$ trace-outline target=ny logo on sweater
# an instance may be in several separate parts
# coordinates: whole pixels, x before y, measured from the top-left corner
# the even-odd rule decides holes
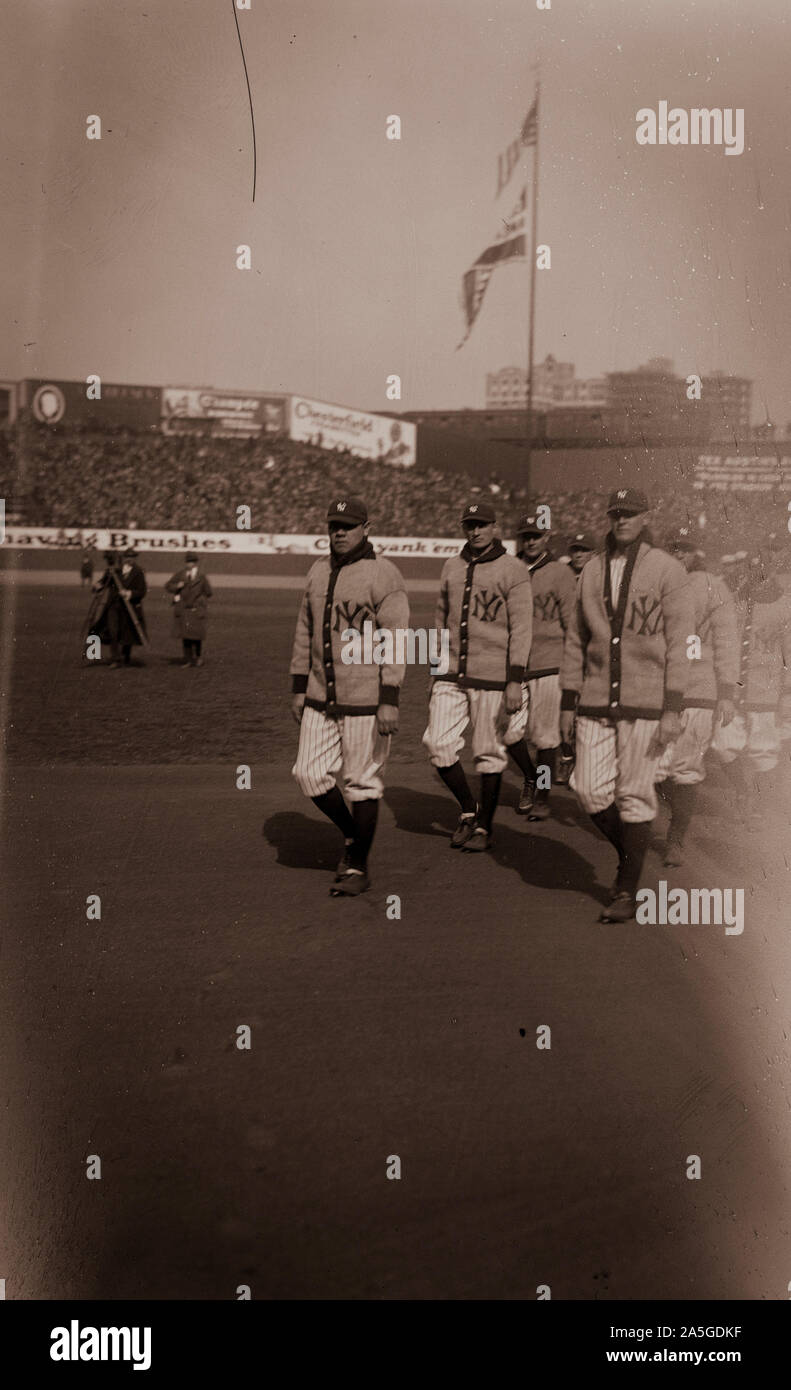
[[[557,620],[560,610],[560,604],[557,597],[553,592],[534,596],[534,614],[538,621],[550,623]]]
[[[349,600],[335,604],[335,621],[333,625],[333,631],[339,633],[348,629],[354,629],[362,633],[365,621],[373,622],[375,614],[365,605],[354,604]]]
[[[483,622],[495,622],[500,609],[503,605],[503,601],[496,591],[491,594],[485,588],[475,593],[472,610],[472,617]]]
[[[647,596],[642,596],[633,600],[627,628],[639,635],[656,635],[662,628],[663,616],[661,610],[661,601]]]

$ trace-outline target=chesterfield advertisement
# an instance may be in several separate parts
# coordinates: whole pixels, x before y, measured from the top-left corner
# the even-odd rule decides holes
[[[415,425],[392,417],[377,415],[296,395],[290,399],[290,422],[289,431],[291,439],[315,444],[326,449],[347,451],[361,458],[374,460],[402,467],[414,466],[416,459],[416,444],[417,430]]]

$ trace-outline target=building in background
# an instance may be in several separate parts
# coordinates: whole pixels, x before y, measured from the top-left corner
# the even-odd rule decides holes
[[[737,438],[747,438],[750,434],[752,383],[749,379],[725,374],[720,369],[702,379],[702,398],[708,400],[711,411],[713,438],[734,434]]]
[[[607,400],[607,383],[604,377],[585,380],[576,378],[574,364],[559,362],[550,354],[534,367],[533,408],[538,411],[549,410],[562,406],[605,404]],[[527,373],[525,368],[510,366],[486,375],[486,411],[526,409],[526,387]]]

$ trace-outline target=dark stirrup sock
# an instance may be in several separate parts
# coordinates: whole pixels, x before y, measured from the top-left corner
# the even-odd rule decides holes
[[[522,773],[525,780],[531,782],[536,782],[536,767],[531,758],[526,742],[522,738],[519,742],[507,746],[507,751],[516,765]]]
[[[537,768],[544,767],[548,768],[549,772],[549,786],[538,789],[537,795],[543,800],[547,800],[555,780],[556,770],[556,762],[558,749],[555,747],[547,749],[537,750]]]
[[[363,871],[366,869],[368,855],[373,841],[378,817],[379,801],[376,797],[352,802],[352,815],[354,826],[354,841],[348,852],[348,859],[350,867]]]
[[[480,810],[478,816],[478,824],[482,826],[487,833],[491,833],[493,817],[498,803],[502,773],[482,773],[481,778],[481,797]]]
[[[347,840],[352,839],[355,834],[355,827],[352,816],[340,791],[337,786],[325,793],[311,798],[318,809],[336,825]]]
[[[590,814],[590,818],[616,849],[621,860],[623,856],[622,829],[621,817],[614,802],[602,811]]]
[[[695,809],[697,798],[697,785],[668,782],[665,787],[671,810],[671,818],[668,833],[669,837],[682,846]]]
[[[633,898],[636,894],[645,856],[651,835],[653,821],[642,822],[622,822],[622,841],[624,849],[624,857],[619,874],[619,890],[629,893]]]
[[[476,809],[476,803],[474,799],[461,763],[458,761],[448,766],[436,768],[437,773],[459,803],[462,813],[474,813]]]

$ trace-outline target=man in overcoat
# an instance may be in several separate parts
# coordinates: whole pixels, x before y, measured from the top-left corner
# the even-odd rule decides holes
[[[208,602],[213,592],[209,581],[199,568],[199,557],[196,551],[189,551],[185,558],[185,564],[165,585],[165,590],[173,595],[173,635],[182,640],[184,658],[182,668],[202,666],[203,662],[202,653],[202,644],[206,636],[208,613]]]

